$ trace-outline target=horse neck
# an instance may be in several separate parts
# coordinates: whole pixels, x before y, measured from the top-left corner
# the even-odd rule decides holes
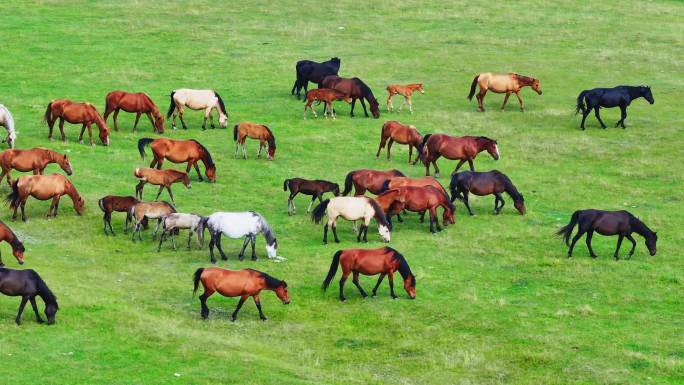
[[[75,188],[71,183],[67,181],[67,185],[65,188],[65,193],[71,198],[74,203],[80,198],[80,196]]]
[[[261,230],[266,240],[267,244],[268,245],[272,245],[276,238],[271,228],[268,224],[263,218],[264,217],[259,217],[259,219]]]
[[[645,238],[649,238],[653,236],[653,232],[640,220],[634,216],[630,216],[630,226],[632,230],[640,235]]]
[[[398,264],[398,270],[403,279],[405,280],[414,274],[411,272],[410,268],[407,263],[403,256],[395,254],[394,258],[397,260]]]
[[[214,106],[214,107],[217,111],[220,117],[227,117],[227,115],[223,112],[220,104],[217,100]]]
[[[5,122],[4,124],[6,128],[9,133],[13,133],[15,129],[14,126],[14,122],[13,117],[11,113],[7,108],[3,106],[4,113],[5,117]]]
[[[644,97],[644,92],[639,88],[641,87],[633,87],[629,86],[628,85],[627,90],[631,98],[632,99],[636,99],[640,97]]]
[[[521,87],[524,86],[529,86],[533,84],[534,80],[533,78],[521,75],[516,74],[516,77]]]
[[[516,202],[524,201],[522,196],[517,189],[513,184],[508,178],[504,178],[503,182],[504,186],[504,191]]]

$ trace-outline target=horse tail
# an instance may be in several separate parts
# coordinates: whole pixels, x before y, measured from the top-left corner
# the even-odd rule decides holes
[[[234,127],[233,133],[234,141],[237,141],[238,139],[238,132],[239,124],[236,124]]]
[[[429,138],[432,134],[426,134],[423,138],[423,139],[418,149],[418,153],[422,156],[421,161],[425,162],[429,153],[429,149],[426,145]]]
[[[154,141],[154,139],[152,138],[140,138],[138,142],[138,149],[142,159],[144,160],[145,154],[144,147]]]
[[[382,193],[390,189],[390,179],[388,179],[384,181],[380,189],[379,193]]]
[[[103,212],[107,212],[105,210],[103,200],[104,202],[104,198],[102,198],[98,200],[98,205]]]
[[[285,179],[284,182],[283,186],[283,190],[286,191],[288,190],[288,184],[290,180],[291,179]]]
[[[226,115],[228,115],[224,102],[219,94],[215,91],[214,92],[214,93],[217,98],[222,112]]]
[[[170,106],[166,116],[168,120],[170,118],[176,106],[174,99],[174,94],[175,96],[176,91],[172,91],[170,95]]]
[[[334,255],[327,275],[323,282],[323,291],[327,290],[328,287],[332,279],[333,279],[337,272],[339,264],[340,256],[343,252],[343,250],[338,250]]]
[[[477,74],[473,80],[471,86],[469,94],[467,98],[469,99],[467,100],[472,100],[473,95],[474,96],[477,84],[480,74]]]
[[[6,196],[6,200],[10,205],[10,209],[15,209],[19,207],[20,201],[20,196],[19,192],[18,185],[19,178],[16,178],[12,184],[11,189],[12,189],[11,193]]]
[[[202,273],[203,273],[204,269],[205,268],[198,268],[194,274],[193,281],[194,286],[193,293],[193,298],[196,293],[197,292]]]
[[[586,107],[584,101],[585,94],[586,95],[589,91],[587,90],[583,90],[579,95],[577,99],[576,112],[577,115],[581,110],[584,114]]]
[[[312,221],[317,224],[320,223],[321,220],[325,214],[328,206],[330,202],[330,199],[326,199],[321,203],[314,208],[311,215]]]
[[[49,124],[52,120],[52,110],[51,112],[53,102],[51,101],[47,106],[47,108],[44,114],[43,121]]]
[[[345,186],[344,190],[341,195],[344,196],[345,196],[351,192],[352,186],[352,180],[354,175],[354,171],[347,173],[345,180]]]
[[[569,246],[569,239],[572,232],[578,221],[579,217],[580,211],[575,211],[572,216],[570,221],[568,224],[557,231],[556,234],[562,236],[565,243]]]

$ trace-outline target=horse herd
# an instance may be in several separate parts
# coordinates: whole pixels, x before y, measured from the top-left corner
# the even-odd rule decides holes
[[[415,126],[389,121],[383,124],[376,158],[386,146],[389,160],[393,142],[409,146],[408,164],[415,164],[420,160],[426,168],[426,177],[409,179],[399,170],[358,169],[347,173],[342,192],[339,184],[330,181],[293,178],[284,180],[283,189],[288,192],[287,209],[289,215],[296,215],[295,197],[299,194],[312,196],[308,207],[313,223],[323,223],[323,243],[327,243],[329,229],[338,243],[337,222],[339,218],[353,221],[357,242],[366,242],[369,225],[374,219],[382,241],[390,243],[394,217],[403,223],[402,215],[409,211],[419,213],[421,222],[429,214],[429,230],[434,233],[455,222],[455,200],[461,201],[471,216],[469,194],[494,196],[494,214],[500,214],[505,204],[503,192],[510,196],[517,211],[523,216],[527,211],[524,198],[509,177],[499,171],[475,172],[474,159],[484,150],[496,161],[500,156],[497,141],[484,136],[452,136],[438,133],[422,135]],[[251,244],[251,259],[256,260],[256,237],[264,235],[268,259],[283,259],[277,255],[278,244],[274,231],[262,215],[255,212],[216,212],[208,216],[177,212],[171,186],[178,182],[191,189],[190,172],[194,166],[199,182],[204,180],[198,164],[203,164],[208,182],[216,182],[216,166],[208,149],[197,140],[184,140],[141,138],[137,145],[141,159],[145,158],[145,147],[149,146],[154,155],[149,168],[137,167],[132,174],[138,180],[134,196],[107,195],[98,201],[103,217],[105,235],[115,235],[111,220],[114,212],[125,212],[124,234],[131,228],[133,242],[140,240],[149,220],[157,220],[153,240],[161,229],[157,251],[169,237],[174,251],[179,230],[188,229],[187,249],[191,248],[193,233],[202,248],[206,232],[210,233],[209,252],[211,262],[216,263],[215,249],[227,260],[221,244],[222,236],[244,240],[238,256],[240,261]],[[26,201],[30,195],[39,200],[52,200],[47,216],[57,216],[61,196],[68,195],[77,214],[83,214],[86,203],[69,179],[61,174],[43,175],[47,166],[54,162],[69,176],[73,172],[68,156],[45,148],[15,149],[16,133],[12,113],[0,104],[0,123],[9,131],[5,140],[11,148],[0,153],[1,180],[6,177],[11,189],[7,199],[15,221],[19,208],[24,222]],[[91,103],[78,103],[65,99],[52,100],[43,115],[52,140],[54,124],[58,121],[62,141],[66,141],[64,123],[81,124],[80,143],[87,128],[92,146],[92,124],[98,128],[100,141],[105,145],[111,144],[106,120],[113,113],[114,130],[118,131],[117,117],[121,110],[136,114],[134,132],[142,114],[147,115],[155,133],[164,133],[164,117],[148,94],[113,91],[106,95],[104,118]],[[360,78],[339,78],[340,58],[333,58],[327,62],[299,61],[296,65],[296,79],[291,92],[299,98],[302,88],[305,93],[305,119],[307,110],[317,115],[312,103],[324,103],[324,116],[336,117],[333,102],[341,100],[351,104],[351,117],[358,99],[367,117],[366,101],[374,118],[380,118],[379,104],[370,89]],[[398,271],[404,280],[404,288],[410,299],[416,298],[416,279],[403,255],[390,246],[373,249],[347,249],[335,252],[322,288],[327,288],[341,265],[343,273],[339,283],[339,299],[345,301],[344,286],[349,275],[362,296],[368,296],[358,281],[360,274],[380,276],[371,294],[375,296],[381,281],[388,276],[391,298],[395,298],[393,274]],[[272,290],[285,305],[290,302],[286,282],[254,269],[233,271],[212,267],[198,269],[194,275],[194,292],[201,282],[204,290],[200,297],[202,318],[208,318],[207,299],[214,293],[241,298],[232,316],[233,321],[245,301],[252,296],[261,319],[265,320],[259,295],[262,290]],[[569,258],[577,241],[584,235],[590,255],[596,259],[591,243],[594,232],[604,235],[619,235],[614,255],[616,261],[624,237],[633,244],[628,256],[634,253],[636,242],[631,234],[635,232],[644,237],[650,254],[655,256],[657,235],[636,217],[625,211],[577,210],[569,223],[558,231],[568,246]],[[34,297],[39,296],[45,301],[47,324],[53,324],[58,307],[56,298],[36,271],[6,269],[0,258],[0,293],[23,297],[15,321],[19,325],[25,305],[30,302],[38,322],[43,322]],[[178,116],[184,129],[188,128],[183,118],[185,108],[204,111],[203,131],[208,119],[215,129],[213,111],[217,111],[219,127],[228,127],[228,113],[222,97],[214,90],[175,89],[170,95],[170,105],[166,116],[175,131]],[[599,114],[600,107],[620,107],[622,114],[616,126],[625,127],[626,109],[633,99],[643,97],[652,105],[654,101],[649,87],[620,86],[582,91],[577,100],[577,112],[583,112],[581,128],[585,128],[586,117],[593,110],[601,126],[605,128]],[[484,96],[489,91],[505,94],[502,110],[511,94],[515,94],[524,112],[524,104],[519,92],[527,85],[542,95],[539,79],[515,74],[480,73],[473,79],[468,99],[472,99],[478,86],[478,109],[484,112]],[[258,158],[265,148],[267,160],[275,160],[276,142],[271,128],[257,123],[243,122],[234,126],[235,158],[247,157],[245,142],[247,137],[259,140]],[[413,114],[412,93],[425,91],[422,83],[388,85],[387,111],[394,110],[392,99],[396,94],[405,97],[398,111],[407,103]],[[7,225],[0,221],[0,241],[8,241],[19,264],[24,264],[24,245]],[[458,161],[450,180],[448,193],[437,179],[440,172],[436,162],[441,157]],[[148,183],[160,187],[153,201],[143,201],[143,188]],[[186,172],[161,168],[166,159],[172,163],[186,163]],[[34,173],[13,180],[11,170]],[[157,200],[165,189],[172,203]],[[317,89],[308,90],[308,82],[319,84]],[[467,162],[470,170],[459,172],[460,167]],[[430,164],[434,167],[434,177],[430,176]],[[325,193],[331,193],[333,197],[323,200]],[[437,209],[442,209],[441,226]],[[571,239],[575,226],[579,231]],[[417,155],[411,163],[413,149]]]

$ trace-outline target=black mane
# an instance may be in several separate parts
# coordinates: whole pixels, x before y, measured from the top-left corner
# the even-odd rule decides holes
[[[370,88],[360,79],[355,77],[356,78],[353,78],[354,82],[359,86],[363,95],[369,102],[373,101],[377,102],[377,101],[372,92]]]
[[[386,247],[387,250],[394,253],[393,258],[399,262],[399,271],[403,278],[405,279],[410,276],[411,278],[411,286],[414,287],[416,286],[415,276],[410,269],[408,264],[403,255],[394,249],[390,247]]]
[[[196,140],[195,139],[191,139],[191,141],[192,141],[198,145],[204,152],[205,153],[207,158],[206,163],[207,161],[207,167],[214,167],[215,165],[212,158],[210,153],[206,147]]]
[[[266,285],[269,289],[275,289],[282,286],[287,287],[286,282],[275,278],[271,276],[266,273],[256,270],[252,269],[248,269],[260,274],[262,278],[264,278]]]
[[[374,217],[380,226],[381,225],[382,225],[389,228],[390,226],[385,214],[381,207],[379,205],[373,198],[365,197],[373,208],[374,210]]]

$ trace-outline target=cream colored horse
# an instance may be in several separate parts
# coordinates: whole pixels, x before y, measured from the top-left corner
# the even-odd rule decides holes
[[[539,95],[543,94],[538,79],[513,73],[502,74],[498,73],[491,73],[487,72],[476,75],[472,83],[468,98],[470,101],[475,93],[475,87],[479,84],[480,90],[477,95],[478,107],[480,111],[484,111],[483,101],[484,97],[488,90],[497,93],[506,93],[501,109],[503,111],[511,93],[515,93],[519,101],[521,110],[524,111],[524,103],[520,95],[520,90],[525,86],[531,86]]]
[[[211,121],[211,128],[215,128],[212,112],[213,109],[217,109],[219,124],[220,128],[226,128],[228,124],[228,114],[226,110],[224,102],[220,96],[215,90],[176,89],[170,95],[171,101],[169,109],[167,113],[167,119],[173,115],[172,129],[176,130],[176,116],[179,116],[184,129],[188,129],[183,119],[184,111],[185,107],[195,110],[204,110],[204,117],[202,129],[206,129],[206,122],[209,117]]]
[[[13,117],[10,112],[4,105],[0,104],[0,124],[6,128],[7,132],[7,137],[2,141],[8,143],[9,147],[13,149],[15,142],[16,138],[16,134]]]
[[[361,236],[366,243],[369,222],[374,218],[378,224],[378,232],[385,242],[390,242],[390,226],[384,213],[376,201],[368,197],[362,196],[356,196],[354,197],[335,197],[324,201],[315,208],[312,213],[312,219],[315,223],[319,223],[327,211],[328,220],[324,227],[324,233],[323,242],[327,244],[327,238],[328,226],[332,227],[335,242],[340,243],[336,232],[337,222],[337,218],[340,217],[350,221],[363,220],[357,236],[357,241],[361,241]]]

